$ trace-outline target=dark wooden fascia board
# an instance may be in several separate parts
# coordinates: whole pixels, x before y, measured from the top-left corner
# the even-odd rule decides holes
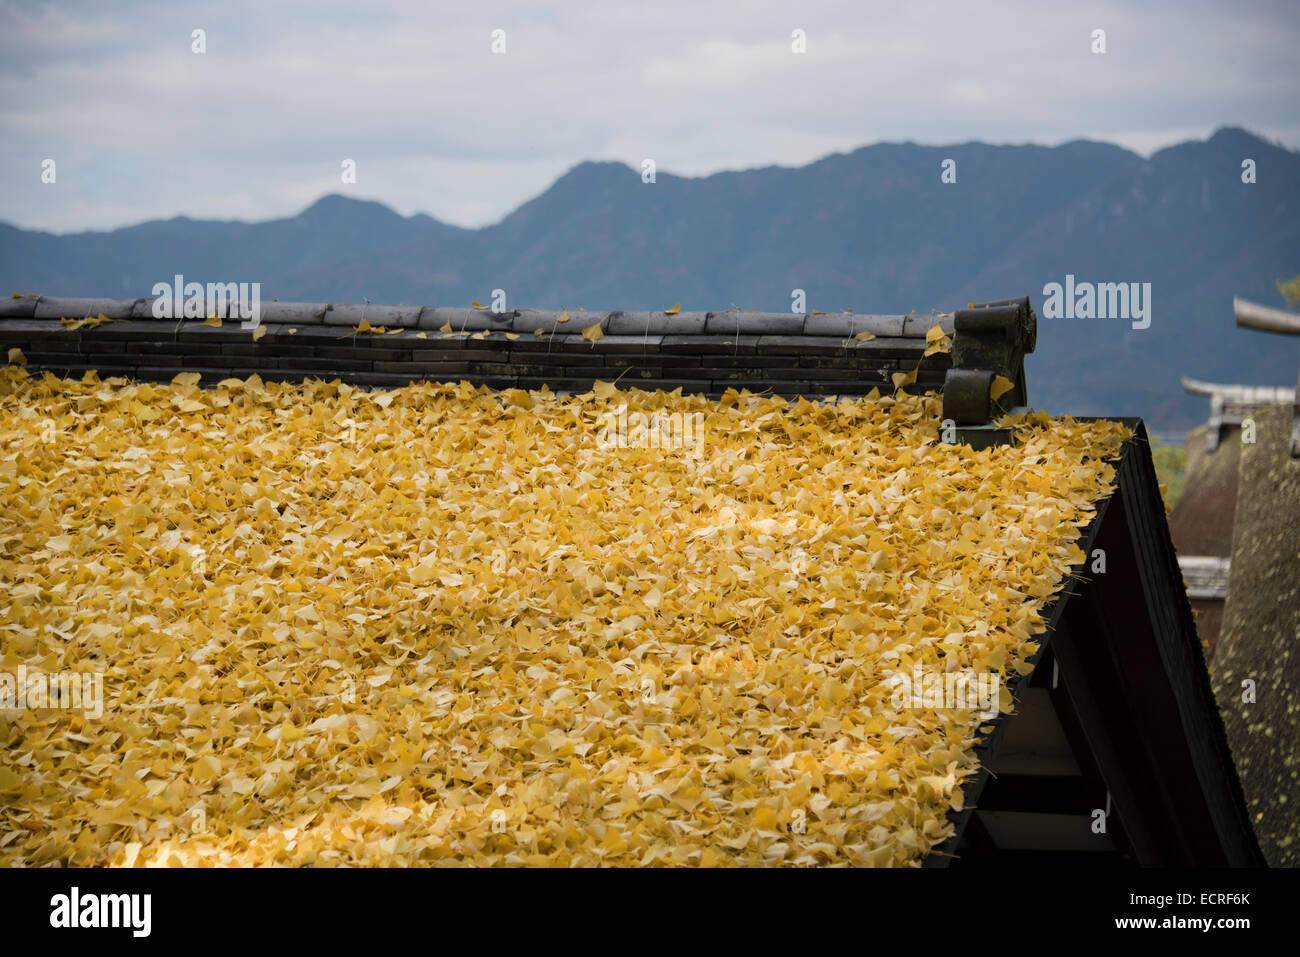
[[[1180,733],[1158,743],[1156,758],[1163,768],[1170,764],[1170,750],[1182,743],[1186,750],[1179,756],[1191,764],[1208,817],[1203,823],[1212,828],[1229,866],[1264,866],[1264,860],[1256,839],[1212,688],[1210,676],[1164,513],[1145,427],[1139,423],[1129,450],[1120,461],[1119,487],[1133,552],[1142,581],[1148,620],[1162,669],[1175,700]],[[1178,793],[1180,801],[1191,796]]]

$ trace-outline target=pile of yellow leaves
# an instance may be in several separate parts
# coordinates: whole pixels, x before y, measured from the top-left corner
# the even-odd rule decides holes
[[[11,367],[0,372],[0,670],[103,672],[103,715],[53,709],[0,711],[0,863],[147,864],[911,865],[949,835],[982,722],[974,712],[892,706],[886,675],[922,668],[1024,672],[1044,622],[1039,614],[1082,555],[1075,540],[1115,477],[1108,463],[1128,434],[1121,425],[1032,416],[1017,421],[1020,445],[980,451],[939,442],[936,396],[855,399],[823,404],[730,393],[722,400],[601,389],[578,397],[424,384],[378,393],[318,382],[295,386],[232,380],[205,391],[190,374],[168,386],[34,377]],[[600,413],[621,401],[642,412],[704,412],[704,454],[604,447],[597,441]]]

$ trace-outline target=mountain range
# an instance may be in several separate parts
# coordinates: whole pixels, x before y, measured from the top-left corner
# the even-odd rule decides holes
[[[583,162],[497,223],[474,230],[448,225],[422,214],[405,217],[379,203],[329,194],[292,217],[253,223],[172,218],[108,231],[56,235],[0,223],[0,280],[14,291],[57,295],[144,296],[177,273],[197,282],[260,281],[262,299],[465,305],[505,289],[508,307],[615,309],[747,309],[789,312],[794,289],[805,289],[808,309],[865,313],[946,312],[976,301],[1029,294],[1039,314],[1038,350],[1026,364],[1031,404],[1080,415],[1141,415],[1159,430],[1183,429],[1206,417],[1205,400],[1182,395],[1178,379],[1295,385],[1300,343],[1234,327],[1233,296],[1282,306],[1275,282],[1300,273],[1300,155],[1238,128],[1224,128],[1203,141],[1185,142],[1144,157],[1117,146],[1081,139],[1056,146],[875,144],[796,168],[768,167],[689,178],[661,172],[647,184],[638,170],[613,162]],[[1151,324],[1141,330],[1125,319],[1046,318],[1044,287],[1069,277],[1080,283],[1151,283]],[[940,180],[947,159],[955,160],[955,183]],[[1254,160],[1255,183],[1243,182],[1243,160]]]

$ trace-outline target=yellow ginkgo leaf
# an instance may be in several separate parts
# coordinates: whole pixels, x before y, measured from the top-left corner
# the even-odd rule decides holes
[[[905,386],[915,383],[920,366],[918,361],[918,365],[909,372],[901,372],[893,373],[891,377],[895,390],[899,390]]]
[[[628,846],[627,842],[618,828],[613,826],[606,828],[605,835],[599,845],[601,849],[613,853],[618,853],[626,850]]]
[[[471,306],[472,308],[481,310],[486,308],[475,300],[471,300]]]
[[[26,363],[27,359],[20,347],[11,347],[8,351],[8,360],[10,364],[14,364],[21,365]]]
[[[74,330],[82,328],[93,328],[101,324],[112,321],[102,313],[95,316],[90,316],[80,319],[62,318],[60,321],[63,326],[70,330]]]
[[[408,574],[409,580],[414,584],[420,585],[432,581],[438,573],[438,565],[435,555],[429,554],[412,566]]]
[[[679,302],[672,307],[668,309],[664,310],[665,315],[675,315],[680,311],[681,307],[681,303]]]
[[[1013,382],[1005,377],[997,374],[994,378],[990,388],[990,398],[995,401],[999,400],[1001,396],[1015,387]]]
[[[567,311],[562,311],[557,318],[556,323],[565,323],[570,321],[570,317]]]
[[[253,331],[252,337],[254,341],[258,341],[267,335],[267,326],[259,324]]]
[[[213,315],[204,320],[202,324],[206,326],[218,328],[223,325],[223,321],[220,317]]]
[[[593,343],[605,337],[601,327],[601,323],[597,323],[587,327],[582,330],[582,337]]]
[[[863,331],[865,332],[858,333],[853,337],[855,341],[862,342],[873,340],[877,337],[872,333],[868,331]]]
[[[950,338],[943,330],[940,324],[936,324],[927,330],[926,338],[927,346],[923,353],[923,358],[939,353],[950,353],[952,343]]]
[[[438,331],[442,333],[453,333],[453,328],[449,320],[441,326]]]

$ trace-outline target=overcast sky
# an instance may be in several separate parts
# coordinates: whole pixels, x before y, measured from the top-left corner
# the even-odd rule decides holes
[[[326,192],[341,192],[469,227],[494,222],[585,159],[656,160],[659,170],[688,175],[774,164],[795,165],[878,141],[1048,143],[1083,137],[1113,141],[1144,153],[1233,124],[1300,149],[1300,3],[1292,1],[1106,3],[827,0],[598,2],[333,2],[0,2],[0,221],[59,232],[107,228],[175,215],[258,220],[294,214]],[[348,157],[357,163],[356,185],[340,183],[341,162]],[[1094,29],[1106,30],[1106,54],[1091,53]],[[55,159],[57,182],[40,182],[44,159]],[[206,54],[191,52],[195,28],[206,30]],[[806,54],[791,52],[795,29],[806,32]],[[493,30],[505,31],[505,54],[491,52]]]

